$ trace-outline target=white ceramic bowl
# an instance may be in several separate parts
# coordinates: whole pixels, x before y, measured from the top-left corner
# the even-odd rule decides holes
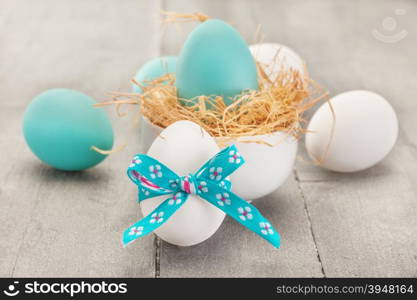
[[[297,152],[298,142],[294,137],[282,132],[277,132],[272,134],[242,138],[237,142],[229,143],[235,144],[246,163],[238,169],[231,175],[232,187],[233,192],[248,201],[263,197],[277,189],[288,177],[292,172]],[[144,152],[146,152],[156,137],[160,134],[163,129],[151,123],[143,116],[141,127],[141,142]],[[275,146],[251,142],[246,144],[244,141],[260,141],[264,141]]]

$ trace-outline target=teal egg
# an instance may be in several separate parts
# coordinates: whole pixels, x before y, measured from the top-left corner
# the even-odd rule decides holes
[[[100,163],[106,156],[99,153],[91,149],[92,145],[104,150],[110,150],[113,145],[113,130],[108,117],[102,109],[93,107],[96,102],[88,96],[78,91],[66,89],[52,89],[42,93],[33,99],[27,108],[24,115],[23,131],[26,142],[32,151],[40,160],[49,165],[58,169],[70,171],[84,170]]]
[[[163,57],[156,58],[148,62],[141,67],[137,73],[134,78],[139,84],[146,85],[143,81],[150,81],[160,77],[168,73],[175,73],[176,69],[177,59],[179,59],[175,56],[165,56]],[[132,88],[133,92],[138,93],[142,93],[142,89],[138,86],[136,84],[132,84]]]
[[[179,97],[189,99],[202,95],[210,96],[215,95],[223,96],[225,104],[229,105],[233,102],[231,98],[248,89],[254,90],[258,89],[257,73],[256,64],[246,43],[237,31],[231,26],[221,20],[211,19],[199,25],[191,32],[184,45],[178,59],[176,77],[176,84]]]

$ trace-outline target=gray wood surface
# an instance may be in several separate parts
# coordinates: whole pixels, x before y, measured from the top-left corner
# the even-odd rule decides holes
[[[274,0],[195,1],[177,0],[143,1],[91,0],[87,1],[19,0],[0,0],[0,145],[2,152],[0,161],[0,276],[51,276],[218,277],[270,277],[417,276],[417,91],[417,61],[414,57],[417,44],[417,3],[411,0],[389,1]],[[199,11],[231,22],[250,43],[254,42],[257,28],[261,23],[265,41],[282,43],[293,48],[306,60],[311,76],[333,94],[352,89],[369,89],[384,95],[396,109],[400,122],[400,137],[394,150],[383,162],[368,170],[354,174],[339,174],[322,170],[300,159],[292,175],[282,187],[270,195],[254,203],[281,232],[283,245],[278,251],[232,220],[227,219],[215,235],[201,245],[185,248],[172,246],[150,235],[124,249],[120,245],[121,230],[141,216],[135,198],[136,191],[125,175],[124,170],[132,155],[140,151],[139,137],[135,129],[127,129],[130,120],[117,118],[113,110],[109,110],[117,134],[116,145],[129,140],[127,149],[111,156],[98,166],[88,171],[75,173],[57,171],[40,163],[26,147],[21,131],[21,122],[25,107],[35,95],[48,88],[61,87],[78,89],[99,100],[108,99],[108,91],[128,91],[130,78],[145,61],[161,55],[177,53],[193,24],[160,26],[160,9],[184,12]],[[385,43],[373,38],[372,30],[381,28],[383,19],[393,15],[399,28],[407,30],[407,37],[395,43]],[[405,14],[397,15],[396,9],[402,9]],[[301,143],[300,156],[306,157]]]
[[[34,96],[46,89],[57,87],[74,88],[101,100],[108,99],[107,92],[114,90],[129,90],[129,81],[139,65],[158,53],[158,25],[159,4],[152,1],[8,1],[0,0],[0,11],[0,75],[1,106],[0,117],[2,128],[0,143],[2,149],[0,179],[0,217],[2,224],[0,231],[0,276],[154,276],[155,264],[154,236],[150,236],[126,249],[121,248],[121,231],[139,216],[135,191],[123,171],[133,155],[140,149],[136,139],[131,139],[128,150],[110,157],[97,167],[84,172],[59,172],[40,163],[28,149],[23,139],[21,124],[25,107]],[[113,117],[116,132],[122,132],[126,122]],[[125,141],[123,135],[115,144]]]

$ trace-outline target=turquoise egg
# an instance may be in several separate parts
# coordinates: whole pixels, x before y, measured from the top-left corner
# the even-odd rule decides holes
[[[233,101],[231,98],[248,89],[254,90],[258,89],[257,73],[256,64],[246,43],[237,31],[231,26],[221,20],[211,19],[199,25],[191,32],[184,45],[178,59],[176,77],[176,84],[179,97],[189,99],[202,95],[210,96],[213,95],[223,96],[226,105],[230,105]]]
[[[175,73],[176,69],[177,59],[179,59],[175,56],[166,56],[162,57],[156,58],[148,62],[141,67],[135,76],[134,79],[139,83],[146,86],[146,82],[145,84],[144,81],[150,81],[162,76],[168,73]],[[136,84],[132,84],[132,88],[133,92],[138,93],[142,93],[142,89],[138,86]]]
[[[103,109],[92,107],[96,102],[88,96],[78,91],[66,89],[52,89],[42,93],[33,99],[27,108],[24,115],[23,130],[24,136],[28,145],[34,154],[43,162],[55,168],[63,170],[72,171],[84,170],[100,163],[106,156],[99,153],[91,149],[92,145],[104,150],[110,150],[113,145],[113,130],[108,117]]]

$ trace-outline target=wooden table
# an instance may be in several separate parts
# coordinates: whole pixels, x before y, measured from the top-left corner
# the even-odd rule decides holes
[[[268,277],[417,276],[417,28],[416,23],[417,3],[411,0],[389,1],[333,1],[329,0],[231,1],[179,1],[88,0],[84,1],[24,0],[0,0],[0,221],[0,276],[12,277],[27,276],[61,277],[65,276],[202,277]],[[312,77],[328,89],[332,95],[351,89],[368,89],[384,95],[396,109],[400,122],[400,137],[392,153],[381,163],[369,170],[353,174],[340,174],[324,171],[300,159],[297,163],[293,174],[277,191],[254,203],[282,233],[282,247],[279,251],[228,218],[213,237],[198,246],[183,248],[170,245],[150,235],[124,249],[120,245],[121,231],[140,217],[135,188],[124,173],[131,156],[140,151],[138,130],[128,126],[137,108],[131,107],[129,117],[118,118],[113,109],[109,109],[116,130],[116,146],[129,139],[127,150],[110,156],[99,166],[84,172],[61,172],[46,166],[36,159],[24,142],[21,128],[23,112],[33,97],[48,88],[61,87],[77,89],[101,101],[108,99],[108,91],[130,91],[129,80],[141,65],[151,58],[166,54],[177,54],[188,32],[196,24],[161,26],[159,11],[199,12],[231,22],[251,44],[255,39],[257,27],[261,23],[265,41],[282,43],[293,48],[306,60]],[[397,21],[397,31],[405,29],[409,35],[395,43],[387,43],[374,38],[373,29],[384,30],[382,21],[390,15]],[[301,142],[300,155],[305,155]]]

